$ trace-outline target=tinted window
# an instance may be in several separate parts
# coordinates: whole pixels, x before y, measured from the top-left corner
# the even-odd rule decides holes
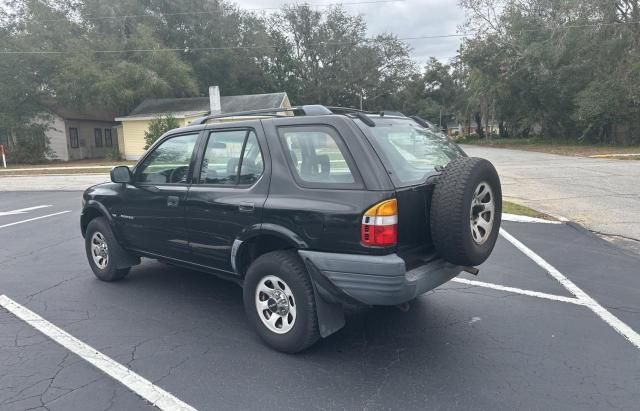
[[[254,130],[228,130],[211,132],[208,138],[200,173],[200,184],[222,184],[226,185],[245,184],[252,184],[262,175],[264,168],[262,155]],[[239,167],[241,171],[239,176]]]
[[[376,127],[364,126],[373,137],[372,142],[379,155],[385,159],[385,166],[389,169],[394,184],[401,186],[420,183],[433,172],[436,166],[445,166],[453,159],[463,155],[460,149],[443,134],[431,131],[418,125],[412,121],[404,119],[375,119]]]
[[[193,152],[198,136],[197,134],[190,134],[173,137],[160,144],[151,154],[146,157],[144,161],[138,168],[136,172],[136,181],[139,182],[157,184],[177,184],[186,183],[190,163]]]
[[[279,133],[299,181],[311,183],[330,184],[353,184],[355,180],[351,169],[345,157],[345,148],[332,128],[324,126],[305,126],[303,127],[283,127],[279,129]]]
[[[240,184],[251,184],[255,183],[264,171],[264,166],[263,157],[255,133],[251,132],[248,137],[243,155],[240,176]]]

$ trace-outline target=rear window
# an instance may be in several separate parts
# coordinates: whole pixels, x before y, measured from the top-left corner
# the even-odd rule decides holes
[[[453,159],[464,155],[461,149],[447,138],[444,134],[431,131],[418,125],[411,120],[387,118],[389,119],[374,119],[376,126],[372,127],[362,125],[372,137],[372,142],[376,150],[383,160],[396,186],[404,186],[422,183],[438,166],[445,166]]]
[[[293,169],[297,181],[304,186],[349,186],[357,183],[348,161],[344,144],[333,128],[325,126],[314,125],[312,126],[282,127],[278,129],[280,137]]]

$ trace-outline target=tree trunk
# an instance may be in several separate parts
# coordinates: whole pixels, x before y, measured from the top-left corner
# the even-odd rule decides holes
[[[478,135],[481,139],[485,137],[484,130],[482,124],[482,119],[479,111],[476,111],[475,114],[476,127],[476,131]]]

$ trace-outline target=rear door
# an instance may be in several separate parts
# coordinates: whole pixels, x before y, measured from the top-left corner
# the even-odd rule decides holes
[[[283,230],[294,233],[297,239],[311,250],[346,253],[375,254],[387,253],[394,250],[363,246],[361,242],[361,225],[363,212],[375,203],[393,197],[393,187],[385,171],[362,134],[351,119],[337,115],[328,115],[263,120],[267,134],[273,165],[271,186],[263,217],[263,229]]]
[[[206,130],[203,145],[204,149],[198,156],[194,183],[191,187],[186,203],[186,216],[189,233],[189,245],[194,263],[227,272],[233,272],[231,264],[231,249],[234,241],[243,230],[258,226],[261,222],[263,208],[267,197],[271,170],[266,142],[260,122],[256,120],[236,123],[231,127],[223,124],[211,126]]]

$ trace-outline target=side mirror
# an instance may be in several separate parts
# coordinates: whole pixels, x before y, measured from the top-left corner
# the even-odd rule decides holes
[[[132,174],[128,166],[117,166],[113,167],[110,173],[111,181],[115,183],[132,183]]]

